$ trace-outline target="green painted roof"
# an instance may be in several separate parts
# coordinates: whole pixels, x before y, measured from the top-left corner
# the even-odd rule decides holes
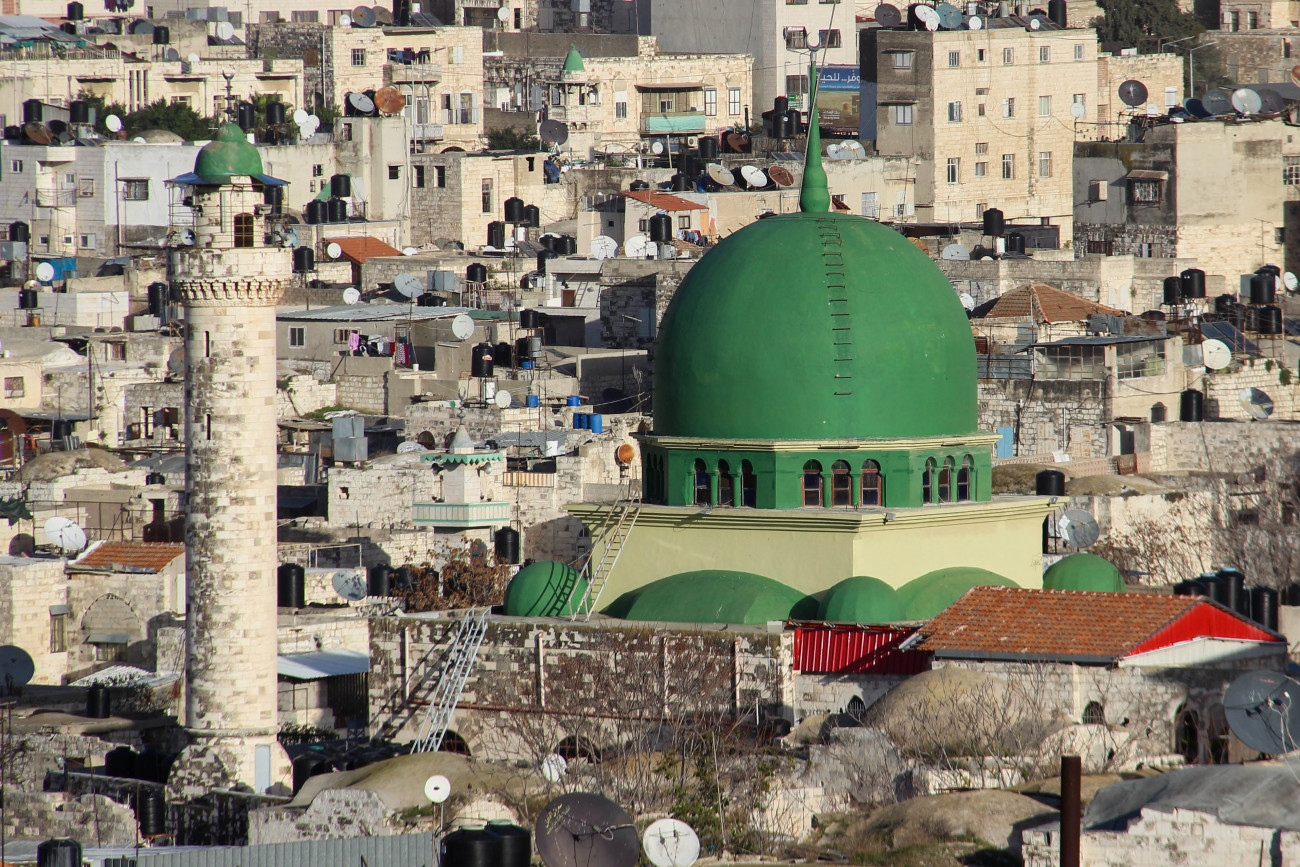
[[[587,588],[587,581],[578,571],[567,565],[556,561],[540,561],[524,567],[513,577],[507,587],[504,604],[505,614],[511,616],[565,616],[573,614]]]
[[[829,589],[823,597],[819,610],[819,619],[832,622],[859,623],[885,623],[903,619],[901,606],[895,591],[891,586],[880,580],[869,576],[854,576],[838,583]]]
[[[1125,583],[1118,568],[1109,561],[1095,554],[1081,552],[1068,555],[1050,566],[1044,573],[1043,583],[1044,589],[1110,592],[1125,592]]]
[[[219,181],[235,175],[255,176],[264,174],[262,159],[256,147],[248,142],[244,132],[234,123],[225,123],[219,128],[216,138],[201,149],[196,160],[194,173],[204,178]]]
[[[816,612],[816,600],[791,587],[766,577],[750,573],[724,570],[703,570],[669,576],[624,594],[602,613],[628,620],[698,623],[720,623],[758,625],[774,620],[812,619]]]
[[[809,212],[757,220],[719,243],[693,267],[670,302],[663,320],[655,352],[654,431],[656,435],[748,439],[813,439],[965,435],[977,431],[975,350],[968,319],[950,283],[929,257],[897,232],[872,220],[842,214]]]
[[[905,620],[929,620],[936,616],[972,588],[978,586],[994,586],[1017,587],[1017,583],[989,571],[974,567],[946,567],[925,574],[900,587],[897,592]]]
[[[583,59],[575,44],[571,43],[570,49],[564,61],[563,72],[572,72],[585,71]]]

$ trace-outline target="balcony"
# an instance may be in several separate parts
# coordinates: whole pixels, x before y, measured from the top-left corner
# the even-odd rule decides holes
[[[411,126],[411,139],[415,141],[432,141],[444,139],[444,126],[441,124],[424,123],[426,124],[414,123]]]
[[[384,79],[386,85],[397,86],[404,84],[419,84],[436,83],[442,80],[443,72],[442,65],[438,63],[413,63],[409,64],[390,62],[384,66]]]
[[[68,186],[66,187],[38,187],[36,191],[36,206],[49,208],[74,206],[77,195],[76,187]]]
[[[703,111],[690,112],[646,114],[642,116],[640,130],[642,134],[686,133],[703,133],[706,128],[706,117]]]
[[[584,124],[599,123],[602,119],[601,105],[596,104],[588,105],[564,106],[552,106],[547,109],[547,115],[549,119],[568,124],[579,123]]]
[[[506,525],[509,521],[510,504],[506,502],[482,502],[473,504],[419,503],[413,505],[412,521],[417,525],[460,528],[497,527]]]

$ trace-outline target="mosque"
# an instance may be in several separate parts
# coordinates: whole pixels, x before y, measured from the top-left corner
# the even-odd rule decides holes
[[[595,609],[633,621],[755,623],[792,618],[874,623],[931,618],[975,585],[1043,587],[1042,526],[1057,505],[1054,498],[991,493],[994,434],[978,430],[976,352],[967,317],[950,283],[928,256],[891,228],[861,217],[832,212],[814,114],[798,213],[762,218],[719,243],[687,275],[666,310],[655,351],[653,428],[641,436],[642,497],[633,528],[626,534],[602,533],[611,505],[585,502],[567,507],[593,534],[592,562],[600,562],[606,546],[622,544]],[[564,614],[585,594],[585,577],[561,563],[536,563],[520,571],[506,596],[507,615]],[[1048,585],[1060,589],[1122,589],[1117,570],[1098,557],[1058,570]]]

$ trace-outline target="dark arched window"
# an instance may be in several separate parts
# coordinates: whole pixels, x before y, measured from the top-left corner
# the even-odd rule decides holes
[[[1183,705],[1178,710],[1175,715],[1174,736],[1174,752],[1183,756],[1186,763],[1191,764],[1199,762],[1201,758],[1198,715],[1192,710]]]
[[[931,458],[926,460],[925,466],[922,477],[922,503],[929,504],[935,502],[935,485],[937,472],[936,469],[937,464],[935,460]]]
[[[757,493],[757,479],[751,463],[747,461],[742,461],[741,470],[741,481],[742,497],[741,504],[746,507],[756,507]]]
[[[952,457],[945,458],[945,460],[939,472],[938,481],[938,501],[942,503],[947,503],[952,501],[952,490],[955,462]]]
[[[967,501],[972,499],[974,474],[973,459],[970,455],[965,455],[957,474],[957,501]]]
[[[866,460],[861,466],[861,492],[860,505],[865,506],[884,506],[884,479],[878,463],[872,460]]]
[[[1105,720],[1104,707],[1100,702],[1092,701],[1085,706],[1082,717],[1082,723],[1086,725],[1105,725]]]
[[[719,461],[718,468],[718,505],[723,506],[735,506],[735,483],[727,461]]]
[[[238,248],[254,247],[254,219],[253,215],[245,213],[236,215],[234,219],[234,246]]]
[[[809,461],[803,466],[802,481],[802,504],[806,507],[818,507],[823,504],[822,493],[822,465],[817,461]]]
[[[705,462],[701,459],[696,459],[693,470],[694,504],[707,506],[711,504],[711,489],[709,476]]]
[[[852,488],[853,484],[850,465],[845,461],[835,461],[832,466],[831,495],[831,506],[853,506]]]

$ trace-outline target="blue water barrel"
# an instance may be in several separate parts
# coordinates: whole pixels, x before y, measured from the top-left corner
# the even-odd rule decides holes
[[[593,413],[588,416],[588,428],[593,433],[599,433],[603,432],[603,415]]]
[[[579,395],[569,395],[566,400],[566,405],[571,407],[575,407],[580,405],[581,399]]]
[[[589,429],[589,416],[585,413],[573,413],[573,427],[578,430]]]
[[[530,394],[526,396],[526,406],[532,408],[539,407],[540,403],[539,398],[537,395]],[[525,367],[527,368],[531,366],[531,362],[525,362]]]

